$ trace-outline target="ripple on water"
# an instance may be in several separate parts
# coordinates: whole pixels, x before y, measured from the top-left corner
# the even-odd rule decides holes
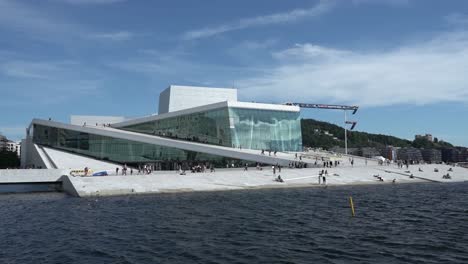
[[[467,213],[468,204],[467,183],[457,184],[415,184],[374,186],[332,187],[325,189],[309,188],[196,193],[80,199],[54,193],[36,194],[0,195],[0,237],[0,263],[468,263],[468,220]],[[348,201],[350,195],[355,202],[357,217],[351,218]]]

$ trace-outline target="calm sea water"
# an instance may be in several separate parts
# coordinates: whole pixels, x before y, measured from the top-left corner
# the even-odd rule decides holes
[[[74,198],[58,193],[0,195],[0,263],[220,263],[468,263],[468,183],[455,184],[407,184],[347,187],[261,190],[115,197],[86,199]],[[356,206],[356,217],[352,218],[348,202],[350,194]]]

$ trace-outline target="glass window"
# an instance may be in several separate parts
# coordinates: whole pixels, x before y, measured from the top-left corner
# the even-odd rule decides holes
[[[302,151],[302,141],[300,121],[300,112],[293,112],[253,109],[235,108],[229,108],[229,114],[231,119],[235,120],[233,129],[231,126],[232,143],[234,147],[239,147],[251,149],[261,149],[281,151]]]

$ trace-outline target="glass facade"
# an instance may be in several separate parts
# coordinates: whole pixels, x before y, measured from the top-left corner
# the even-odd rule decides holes
[[[283,151],[302,151],[302,141],[300,119],[300,112],[294,112],[278,111],[254,109],[234,108],[229,108],[229,113],[231,126],[230,127],[233,147],[240,147],[250,149],[261,149]]]
[[[302,151],[302,139],[299,112],[227,107],[151,121],[123,127],[121,129],[142,133],[178,139],[237,148],[252,149],[262,149],[275,151]],[[98,159],[119,163],[136,164],[141,163],[160,164],[159,169],[174,169],[178,164],[183,166],[199,163],[210,163],[217,167],[223,167],[227,164],[246,162],[224,157],[174,148],[103,136],[66,129],[33,124],[33,142],[37,144]]]
[[[200,112],[152,121],[123,127],[122,129],[141,133],[150,134],[184,140],[200,142],[210,144],[226,146],[231,146],[231,140],[228,113],[228,108],[222,108],[203,112]]]
[[[231,163],[232,159],[218,156],[155,145],[108,137],[64,129],[44,126],[34,124],[33,139],[34,143],[49,147],[79,154],[102,160],[106,160],[119,163],[126,163],[130,164],[141,163],[171,162],[174,163],[209,162],[218,167],[224,166]],[[161,169],[174,169],[174,166],[168,167]]]
[[[302,151],[302,141],[299,112],[267,110],[225,107],[218,109],[184,115],[152,121],[124,127],[122,129],[130,131],[205,143],[239,148],[275,150],[280,151]]]

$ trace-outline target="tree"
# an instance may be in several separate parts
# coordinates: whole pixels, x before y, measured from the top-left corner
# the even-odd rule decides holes
[[[3,150],[4,151],[0,151],[0,169],[13,168],[18,168],[20,165],[20,160],[18,157],[16,152],[12,152]]]

